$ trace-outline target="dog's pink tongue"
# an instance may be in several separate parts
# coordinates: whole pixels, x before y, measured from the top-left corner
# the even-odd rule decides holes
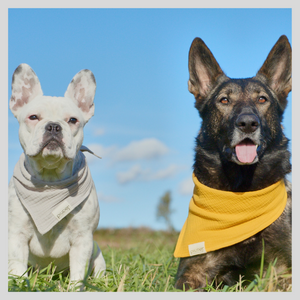
[[[242,141],[242,142],[237,145],[236,145],[235,149],[238,160],[243,163],[252,163],[255,158],[257,154],[256,149],[256,145],[254,144],[250,141]]]

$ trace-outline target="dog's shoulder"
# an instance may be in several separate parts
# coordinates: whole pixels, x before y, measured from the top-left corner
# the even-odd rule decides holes
[[[286,190],[288,195],[288,199],[289,197],[291,201],[292,195],[292,184],[289,180],[285,179],[284,179]]]

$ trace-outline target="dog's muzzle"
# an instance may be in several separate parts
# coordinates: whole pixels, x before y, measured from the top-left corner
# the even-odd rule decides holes
[[[50,122],[46,124],[45,128],[45,132],[43,138],[43,148],[48,147],[46,148],[50,150],[54,150],[58,147],[62,147],[62,128],[60,124],[54,122]]]
[[[252,163],[255,159],[257,155],[257,151],[256,151],[258,146],[252,139],[248,138],[247,138],[238,143],[235,147],[235,153],[237,158],[239,162],[247,164]],[[247,134],[251,134],[253,133],[259,128],[260,122],[258,118],[255,114],[240,114],[236,121],[235,125],[242,133]]]
[[[248,134],[252,133],[256,131],[260,125],[260,122],[258,118],[255,114],[240,114],[236,121],[235,126],[244,133]]]
[[[261,125],[259,117],[255,114],[251,112],[242,112],[237,118],[234,124],[234,130],[233,141],[231,150],[227,149],[228,152],[231,152],[231,160],[236,163],[241,165],[257,163],[258,159],[258,153],[261,148],[259,144],[260,129]]]
[[[62,128],[59,123],[51,123],[53,122],[49,123],[45,126],[45,131],[53,135],[56,135],[61,134]]]

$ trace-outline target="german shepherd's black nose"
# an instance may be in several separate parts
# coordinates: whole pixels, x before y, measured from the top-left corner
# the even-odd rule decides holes
[[[245,133],[251,133],[255,131],[256,131],[260,124],[260,122],[258,118],[255,114],[240,114],[236,121],[236,125],[239,129]]]
[[[52,134],[57,134],[61,132],[62,128],[58,123],[48,123],[45,127],[46,131],[47,131]]]

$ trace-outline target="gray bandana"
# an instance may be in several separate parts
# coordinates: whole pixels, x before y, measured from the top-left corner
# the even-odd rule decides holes
[[[23,152],[15,167],[13,177],[16,192],[19,199],[31,216],[39,232],[43,235],[50,230],[62,219],[81,203],[87,199],[90,194],[93,187],[93,181],[84,154],[79,151],[80,161],[80,166],[78,172],[73,175],[69,178],[55,182],[45,182],[34,177],[29,174],[25,167],[25,156]]]

